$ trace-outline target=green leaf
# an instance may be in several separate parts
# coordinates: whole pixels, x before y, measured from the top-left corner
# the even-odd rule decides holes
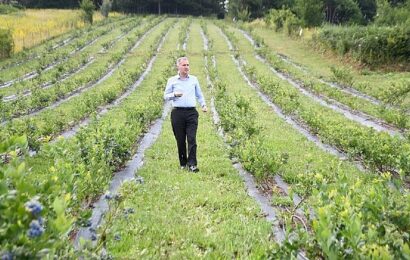
[[[61,198],[57,197],[54,201],[53,204],[53,208],[57,215],[58,216],[64,215],[65,207],[65,202],[63,198]]]

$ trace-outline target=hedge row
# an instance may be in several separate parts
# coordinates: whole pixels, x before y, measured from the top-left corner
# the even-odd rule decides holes
[[[405,26],[387,27],[379,27],[373,26],[363,27],[359,26],[347,27],[330,26],[322,28],[319,33],[314,35],[313,40],[320,45],[341,55],[350,54],[354,58],[368,65],[376,65],[388,62],[388,63],[397,62],[410,62],[410,28]]]

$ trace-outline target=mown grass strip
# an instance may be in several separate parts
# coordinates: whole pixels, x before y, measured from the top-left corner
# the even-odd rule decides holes
[[[215,105],[215,92],[217,97],[217,104],[222,97],[224,102],[230,102],[230,100],[224,99],[221,94],[219,89],[214,88],[215,84],[219,87],[220,83],[216,71],[216,63],[215,58],[212,54],[212,51],[209,51],[208,44],[210,42],[207,37],[207,28],[203,21],[201,21],[201,35],[203,39],[205,47],[204,46],[205,54],[204,58],[206,70],[206,78],[210,91],[204,91],[210,95],[210,110],[212,114],[213,122],[216,125],[218,134],[223,138],[225,144],[230,148],[229,143],[226,142],[230,136],[225,134],[222,126],[226,123],[221,121],[221,119]],[[280,226],[280,221],[277,217],[277,213],[278,209],[273,208],[271,205],[270,198],[259,189],[254,177],[248,172],[244,168],[236,158],[231,158],[232,164],[245,183],[247,190],[249,196],[256,200],[264,214],[267,220],[273,224],[273,231],[276,242],[283,243],[285,236],[283,229]],[[234,104],[228,104],[231,109],[232,114],[236,113],[239,114],[238,119],[240,116],[240,112],[234,108],[236,108]],[[248,124],[253,124],[253,122],[249,120]],[[226,119],[225,114],[223,119]]]
[[[144,178],[144,185],[127,184],[123,189],[124,201],[119,208],[107,235],[107,249],[114,257],[171,257],[175,258],[186,257],[212,257],[216,258],[239,257],[263,257],[267,255],[272,243],[269,238],[271,232],[270,225],[259,215],[259,211],[252,200],[248,198],[244,190],[243,184],[236,172],[232,167],[221,139],[216,133],[209,114],[200,114],[198,141],[199,166],[202,168],[199,174],[193,175],[179,169],[177,160],[175,143],[168,119],[158,140],[146,154],[144,166],[138,173]],[[191,45],[199,46],[194,42],[200,43],[201,39],[198,31],[192,32],[188,46],[188,53],[194,74],[199,76],[203,88],[205,88],[205,73],[203,69],[203,58],[198,49],[191,49]],[[124,214],[123,209],[134,208],[135,214]],[[153,69],[159,73],[161,68],[157,67]]]

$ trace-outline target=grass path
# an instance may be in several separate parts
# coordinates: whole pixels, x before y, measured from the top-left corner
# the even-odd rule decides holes
[[[287,182],[296,186],[294,190],[302,194],[311,189],[314,181],[314,175],[320,173],[326,176],[337,174],[341,172],[348,172],[354,174],[360,173],[350,162],[342,162],[336,157],[322,151],[305,137],[276,115],[269,106],[264,103],[253,89],[246,84],[234,63],[228,53],[228,45],[224,38],[219,36],[219,28],[209,22],[208,28],[216,55],[218,73],[222,80],[228,84],[227,91],[232,94],[246,98],[256,110],[257,123],[263,126],[261,134],[265,139],[264,145],[271,151],[287,154],[290,156],[287,164],[283,165],[279,173]]]
[[[322,77],[328,80],[332,80],[333,74],[330,67],[334,67],[348,71],[353,77],[353,87],[358,90],[366,94],[376,97],[385,89],[401,81],[405,81],[410,77],[410,72],[389,72],[387,73],[370,71],[365,69],[362,71],[355,69],[344,61],[332,54],[322,55],[317,51],[312,51],[312,47],[304,41],[296,40],[290,38],[281,33],[274,32],[273,29],[268,29],[261,26],[255,26],[253,29],[256,35],[262,37],[271,50],[277,53],[283,54],[287,56],[293,61],[297,61],[297,63],[308,69],[315,77]],[[409,104],[410,100],[408,96],[405,104]]]
[[[176,144],[171,129],[169,117],[165,121],[161,135],[151,149],[145,153],[145,166],[137,173],[145,179],[144,185],[126,185],[123,189],[124,201],[117,212],[124,212],[123,209],[132,208],[136,210],[134,214],[117,214],[107,235],[107,249],[115,258],[130,257],[164,258],[203,257],[220,258],[247,257],[253,258],[266,256],[274,244],[271,237],[271,226],[260,213],[258,206],[246,193],[242,180],[231,164],[226,147],[214,127],[210,113],[205,114],[200,112],[199,128],[197,137],[198,145],[198,161],[201,172],[194,174],[180,170],[177,158]],[[188,44],[188,53],[193,75],[197,75],[208,103],[210,94],[206,86],[205,70],[201,46],[203,46],[199,26],[196,22],[192,26]],[[163,69],[158,66],[153,67],[153,75]]]

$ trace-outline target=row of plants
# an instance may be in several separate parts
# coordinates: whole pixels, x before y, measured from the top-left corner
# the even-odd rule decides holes
[[[101,78],[108,74],[122,60],[124,55],[131,50],[135,44],[136,40],[141,38],[149,27],[150,28],[159,22],[161,19],[156,19],[148,23],[141,27],[143,28],[137,27],[133,29],[128,38],[119,41],[113,50],[106,54],[100,55],[98,60],[94,61],[92,65],[85,70],[62,82],[58,82],[51,88],[36,88],[32,90],[32,94],[10,102],[4,103],[0,110],[5,120],[31,114],[39,109],[47,107],[58,101],[63,101],[75,94],[82,91],[85,91],[90,88],[94,88]]]
[[[205,57],[207,71],[210,77],[211,85],[212,98],[215,97],[215,106],[220,119],[219,125],[223,129],[225,142],[229,145],[231,156],[234,161],[239,160],[246,170],[255,176],[260,185],[261,192],[265,194],[268,192],[271,203],[274,207],[277,220],[276,222],[283,230],[288,231],[287,236],[293,236],[293,230],[287,230],[286,226],[293,227],[295,219],[301,222],[306,229],[306,215],[297,208],[305,204],[294,205],[292,199],[294,191],[288,196],[285,191],[274,184],[272,180],[274,175],[284,170],[289,162],[289,155],[288,151],[281,151],[274,146],[268,145],[272,132],[266,130],[270,128],[260,118],[259,114],[261,110],[257,104],[253,104],[252,99],[245,94],[235,90],[229,90],[231,82],[225,79],[221,80],[218,74],[217,63],[212,48],[212,40],[209,40],[206,23],[201,23],[202,29],[209,42],[210,50]],[[298,248],[294,248],[293,257],[300,255]],[[276,241],[275,250],[281,241]],[[267,189],[265,183],[270,183]],[[209,64],[213,62],[213,66]],[[228,93],[232,91],[234,94]],[[227,68],[228,71],[232,68]]]
[[[410,113],[410,98],[407,91],[406,98],[401,99],[393,104],[385,103],[404,92],[400,90],[409,89],[410,83],[409,78],[406,72],[391,72],[387,73],[372,71],[365,67],[360,69],[354,69],[350,66],[336,61],[332,62],[330,59],[322,57],[314,53],[308,52],[312,47],[297,41],[290,39],[291,43],[287,44],[287,39],[280,35],[271,36],[270,30],[266,28],[261,28],[256,24],[245,24],[238,26],[251,34],[253,39],[258,43],[265,42],[268,47],[272,50],[277,50],[281,56],[280,52],[284,52],[294,58],[283,57],[285,61],[294,64],[302,70],[306,70],[309,75],[314,75],[318,78],[327,81],[346,92],[352,93],[353,96],[367,96],[363,98],[369,100],[376,104],[384,103],[383,105],[395,107],[400,113],[405,112]],[[396,67],[388,66],[388,70],[404,68],[399,63]],[[297,57],[301,61],[299,64],[293,59]],[[333,64],[335,62],[340,65]]]
[[[11,58],[0,61],[0,71],[21,65],[32,60],[40,57],[42,53],[54,51],[52,50],[65,46],[72,41],[82,36],[87,33],[94,28],[103,27],[109,24],[114,22],[124,20],[129,18],[126,16],[119,16],[117,17],[110,17],[97,22],[90,26],[83,28],[71,31],[56,37],[51,38],[36,46],[28,49],[25,49],[13,55]]]
[[[188,20],[191,21],[191,19],[184,19],[185,21],[179,24],[177,29],[179,32],[178,34],[170,33],[169,39],[168,43],[164,45],[163,49],[164,49],[163,53],[168,55],[159,55],[157,60],[153,67],[152,77],[148,77],[142,85],[141,88],[145,88],[144,92],[150,90],[151,95],[155,95],[154,100],[150,99],[148,102],[152,103],[151,107],[155,107],[156,117],[160,116],[163,110],[163,91],[169,77],[175,74],[175,60],[178,58],[186,55],[186,51],[182,47],[186,42],[189,28],[191,24]],[[109,239],[110,234],[115,229],[114,225],[114,221],[117,221],[123,211],[119,211],[121,202],[125,199],[126,194],[121,191],[115,195],[113,199],[109,198],[109,205],[110,203],[109,211],[104,218],[103,224],[99,226],[97,240],[97,245],[94,249],[96,253],[101,253],[97,251],[103,246],[107,244]],[[138,183],[144,183],[144,179],[141,177],[133,179]],[[134,213],[132,209],[127,209],[125,215]],[[134,107],[132,99],[135,97],[131,97],[129,105]],[[126,181],[120,189],[121,190],[128,183]],[[115,237],[120,237],[117,233]],[[174,50],[176,46],[177,51]]]
[[[399,106],[396,101],[397,106],[393,107],[385,104],[392,104],[392,102],[386,103],[376,104],[362,98],[350,94],[336,88],[331,87],[326,83],[317,78],[310,73],[284,61],[276,54],[272,52],[264,43],[263,39],[252,33],[252,31],[246,30],[246,32],[250,34],[255,41],[258,47],[256,52],[267,61],[274,69],[295,80],[300,84],[300,86],[312,92],[316,95],[322,96],[323,95],[331,99],[333,99],[351,108],[351,109],[361,111],[371,116],[385,120],[386,122],[403,129],[408,129],[410,126],[410,121],[406,109],[394,108]],[[340,70],[334,69],[337,75],[342,73]],[[240,34],[236,31],[236,38],[239,39]],[[246,48],[244,44],[240,45]],[[243,25],[242,29],[246,29]],[[345,78],[340,76],[337,78]]]
[[[273,112],[267,113],[270,108],[262,102],[253,90],[242,81],[237,81],[241,76],[234,62],[226,54],[228,49],[222,38],[218,36],[218,29],[213,25],[210,34],[214,42],[214,49],[217,59],[219,80],[226,81],[223,88],[231,97],[235,95],[247,99],[249,104],[254,104],[254,117],[259,119],[259,125],[271,134],[266,135],[263,144],[268,145],[272,141],[270,152],[274,154],[286,152],[288,156],[287,163],[281,165],[277,172],[267,172],[265,176],[280,174],[291,185],[291,193],[296,192],[303,196],[304,205],[300,206],[309,217],[308,230],[301,224],[297,222],[292,225],[286,225],[287,239],[283,244],[274,248],[271,253],[270,257],[278,259],[296,257],[301,250],[310,258],[329,258],[333,259],[342,258],[404,258],[409,257],[409,245],[410,241],[408,237],[410,216],[409,205],[410,197],[408,191],[396,186],[391,174],[364,174],[345,162],[339,160],[312,146],[308,141],[299,134],[293,134],[294,130],[282,120],[275,119]],[[218,109],[219,114],[234,113],[234,104],[230,109]],[[289,87],[276,89],[275,96],[289,91]],[[269,163],[268,159],[261,157],[261,165]],[[290,113],[294,109],[284,109]],[[291,98],[286,102],[294,103]],[[256,173],[255,169],[248,170]],[[227,128],[232,128],[230,123]],[[237,125],[243,124],[238,121]],[[224,104],[223,99],[220,103]]]
[[[128,32],[135,28],[138,24],[142,23],[142,19],[135,18],[128,20],[128,24],[125,24],[120,27],[115,29],[110,33],[103,36],[79,52],[78,52],[73,55],[68,57],[57,64],[53,67],[37,71],[35,77],[27,80],[17,82],[6,88],[0,89],[0,95],[4,95],[6,97],[13,94],[18,94],[22,92],[25,94],[29,90],[37,87],[41,87],[49,82],[55,82],[59,81],[61,77],[65,76],[71,72],[69,71],[75,71],[83,65],[93,58],[99,58],[101,53],[106,51],[122,38],[125,37]]]
[[[212,95],[215,96],[215,105],[221,118],[221,126],[225,132],[226,141],[231,147],[231,156],[240,158],[244,168],[252,172],[259,179],[266,177],[266,174],[270,172],[277,172],[283,162],[286,155],[276,154],[266,147],[263,140],[267,138],[260,131],[261,126],[258,125],[256,118],[255,109],[245,97],[237,95],[235,96],[230,95],[226,90],[227,86],[224,81],[219,80],[216,67],[207,64],[207,68],[212,84]],[[210,39],[208,33],[205,23],[202,23],[201,26],[206,38]],[[212,62],[212,50],[206,56],[208,63]],[[212,39],[208,41],[208,48],[212,49]]]
[[[48,109],[34,116],[16,119],[5,125],[1,130],[2,134],[2,138],[6,139],[10,136],[25,134],[28,136],[29,144],[30,148],[36,150],[44,143],[57,136],[62,131],[76,124],[81,120],[88,117],[101,106],[112,102],[130,87],[135,80],[141,75],[152,56],[156,53],[156,49],[160,41],[166,30],[170,26],[170,22],[165,22],[153,31],[139,47],[138,52],[143,53],[136,59],[133,54],[127,55],[124,61],[114,73],[107,79],[99,84],[72,98],[52,109]],[[118,54],[119,58],[126,55],[127,51],[122,54]]]
[[[59,63],[78,52],[83,50],[84,48],[93,43],[102,36],[107,34],[111,31],[118,26],[122,26],[128,22],[128,18],[127,20],[118,21],[101,27],[90,27],[89,31],[82,37],[77,38],[73,41],[72,41],[67,45],[49,52],[45,52],[41,53],[40,57],[32,60],[21,65],[0,71],[0,82],[6,83],[10,82],[14,82],[20,80],[25,76],[29,74],[37,73],[51,66],[54,66]],[[4,87],[4,83],[2,86]]]
[[[309,127],[310,132],[317,134],[325,141],[335,146],[344,151],[351,156],[363,160],[368,166],[381,172],[390,171],[398,174],[403,178],[410,176],[410,148],[409,141],[395,136],[391,136],[387,133],[383,132],[377,132],[373,129],[363,126],[358,123],[348,120],[342,115],[328,108],[323,107],[303,95],[286,81],[273,77],[271,72],[267,66],[261,62],[256,60],[254,56],[245,52],[243,57],[247,64],[242,66],[251,79],[271,98],[273,102],[280,106],[285,113],[293,116],[304,125]],[[230,33],[226,34],[230,39],[232,44],[237,44]],[[236,56],[239,60],[240,55],[237,52]]]
[[[153,119],[157,118],[161,113],[162,103],[162,85],[155,88],[146,85],[144,91],[137,91],[127,98],[122,104],[81,130],[74,138],[63,140],[51,145],[47,145],[36,157],[26,159],[28,172],[24,183],[33,183],[33,189],[28,191],[23,189],[18,191],[28,197],[13,201],[17,210],[10,213],[9,218],[5,218],[5,232],[0,235],[5,239],[1,239],[2,255],[10,255],[15,258],[28,257],[75,258],[87,253],[83,251],[74,251],[69,240],[69,233],[75,229],[72,223],[82,223],[89,215],[88,205],[92,201],[106,189],[113,173],[123,166],[125,162],[136,149],[136,142]],[[35,216],[30,217],[36,221],[36,226],[32,225],[29,218],[32,214],[27,210],[33,208],[27,201],[33,200]],[[54,223],[60,216],[59,230],[55,232]],[[159,80],[164,84],[162,75],[154,75],[154,81]],[[16,212],[25,213],[28,217],[16,214]],[[11,164],[1,164],[5,167],[11,168]],[[165,35],[161,33],[157,39],[162,39]],[[15,219],[21,221],[9,222],[8,219]],[[28,230],[35,229],[34,236]],[[1,181],[10,181],[9,176]],[[41,222],[37,219],[40,214],[42,218]],[[169,28],[169,22],[163,29]],[[16,233],[10,237],[12,231]],[[15,186],[13,182],[10,187]],[[27,143],[23,144],[27,147]]]
[[[46,72],[43,72],[37,76],[33,78],[22,81],[17,82],[11,87],[0,89],[0,94],[4,102],[8,102],[19,99],[19,98],[31,95],[33,89],[47,88],[52,87],[54,83],[60,82],[74,75],[78,72],[85,69],[89,65],[95,60],[94,56],[89,55],[88,51],[83,52],[85,53],[80,53],[74,57],[71,58],[71,62],[65,62],[68,64],[59,64]]]
[[[201,171],[195,175],[179,168],[177,160],[169,160],[175,156],[175,143],[170,125],[169,116],[164,120],[161,132],[153,145],[144,152],[144,165],[135,172],[135,179],[125,183],[110,204],[110,210],[105,216],[103,224],[98,233],[101,238],[101,244],[109,257],[121,259],[131,256],[154,259],[164,257],[179,258],[200,258],[221,259],[238,258],[253,259],[266,258],[272,243],[270,225],[260,213],[260,209],[253,199],[247,195],[242,180],[232,166],[223,142],[214,130],[210,113],[200,113],[198,134],[199,164]],[[210,97],[209,90],[205,86],[202,42],[198,20],[194,18],[190,28],[189,39],[186,49],[192,71],[198,78],[203,92],[208,102]],[[152,73],[161,74],[161,68],[155,68]],[[141,179],[145,180],[140,183],[135,180]]]

